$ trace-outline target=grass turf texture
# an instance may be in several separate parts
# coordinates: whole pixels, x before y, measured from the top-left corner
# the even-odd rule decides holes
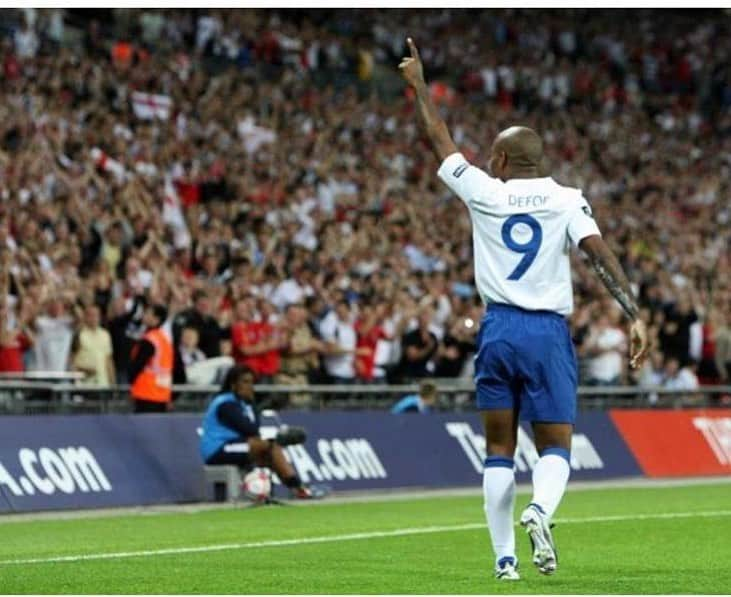
[[[559,551],[559,569],[553,577],[540,576],[531,563],[529,542],[520,527],[516,528],[522,580],[514,583],[498,582],[492,577],[493,559],[479,497],[448,497],[347,504],[323,503],[306,507],[275,507],[60,520],[21,521],[0,525],[0,587],[5,594],[84,593],[233,593],[237,594],[400,593],[428,594],[569,593],[728,593],[731,587],[731,484],[569,491],[557,515],[554,533]],[[330,542],[77,561],[7,564],[8,560],[195,547],[378,532],[441,525],[475,525],[475,528],[410,535],[337,540]],[[724,511],[724,515],[653,518],[658,515]],[[620,516],[621,520],[579,523],[577,519]],[[517,517],[530,496],[518,495]]]

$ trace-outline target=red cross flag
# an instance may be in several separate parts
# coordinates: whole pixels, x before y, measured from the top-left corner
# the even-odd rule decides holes
[[[172,108],[172,99],[166,95],[161,95],[139,92],[132,93],[132,102],[134,113],[139,119],[150,120],[157,118],[163,120],[167,120],[171,114]]]

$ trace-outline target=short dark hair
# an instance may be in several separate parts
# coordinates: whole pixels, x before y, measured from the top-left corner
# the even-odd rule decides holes
[[[246,375],[251,375],[255,382],[257,377],[255,372],[246,365],[239,364],[232,367],[228,372],[222,384],[221,389],[221,393],[231,393],[238,380]]]
[[[155,315],[159,321],[159,325],[161,325],[167,320],[168,314],[168,309],[164,305],[160,304],[152,304],[150,307]]]

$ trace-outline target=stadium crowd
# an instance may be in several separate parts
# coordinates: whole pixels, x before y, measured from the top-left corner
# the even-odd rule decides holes
[[[490,141],[500,129],[518,122],[542,133],[554,179],[583,189],[597,220],[636,287],[653,339],[654,353],[644,369],[635,375],[625,370],[627,337],[620,310],[579,254],[574,254],[576,302],[572,323],[584,384],[609,385],[631,383],[693,389],[700,383],[729,383],[731,372],[731,39],[728,16],[719,11],[465,10],[362,11],[210,10],[113,10],[105,23],[72,10],[3,10],[0,86],[0,242],[4,283],[0,372],[80,370],[88,381],[104,385],[125,382],[131,348],[141,333],[144,304],[166,304],[177,350],[177,382],[197,363],[226,355],[253,368],[262,380],[295,385],[309,381],[347,383],[469,376],[475,335],[484,308],[474,288],[469,213],[436,178],[437,163],[420,136],[411,102],[395,72],[407,33],[419,42],[434,96],[445,112],[457,144],[467,157],[483,167]]]

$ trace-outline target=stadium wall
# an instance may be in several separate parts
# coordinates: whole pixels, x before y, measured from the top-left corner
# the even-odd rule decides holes
[[[202,501],[206,495],[198,449],[199,416],[182,414],[163,415],[0,416],[0,512],[145,505]],[[306,445],[287,448],[290,459],[305,482],[329,484],[334,490],[360,490],[414,487],[442,487],[480,485],[485,446],[476,414],[393,415],[382,412],[330,412],[320,413],[284,412],[281,418],[286,423],[307,427],[310,436]],[[643,475],[652,476],[731,475],[731,409],[673,411],[631,410],[580,413],[575,430],[571,465],[573,479],[593,480]],[[518,481],[527,482],[538,456],[526,424],[520,428],[516,464]]]

